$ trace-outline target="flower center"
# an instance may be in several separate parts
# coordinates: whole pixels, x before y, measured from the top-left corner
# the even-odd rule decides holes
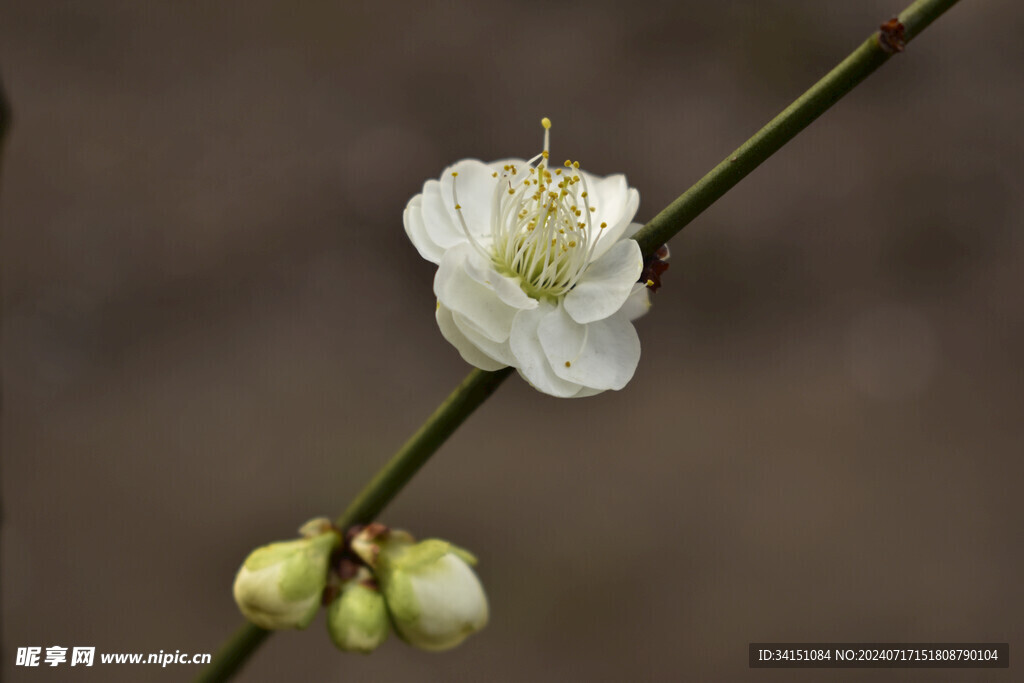
[[[519,278],[524,292],[536,299],[562,296],[572,288],[590,263],[600,230],[606,227],[605,223],[594,229],[593,218],[596,208],[590,204],[586,180],[579,171],[579,162],[565,160],[564,167],[551,171],[548,166],[551,121],[544,117],[542,124],[545,130],[543,151],[528,162],[524,169],[511,164],[492,174],[496,181],[492,202],[491,243],[488,251],[470,236],[470,240],[478,250],[492,261],[499,272]],[[455,195],[456,210],[461,208]],[[463,228],[470,235],[464,223]]]

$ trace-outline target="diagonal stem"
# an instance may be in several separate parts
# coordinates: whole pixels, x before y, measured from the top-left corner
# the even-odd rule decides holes
[[[764,161],[777,151],[896,53],[893,47],[886,47],[886,38],[891,32],[880,31],[873,34],[838,65],[650,221],[634,236],[646,258],[651,256],[661,244],[665,243]],[[908,42],[958,0],[917,0],[898,16],[902,28],[902,43]]]
[[[334,523],[340,529],[346,529],[356,524],[365,524],[373,521],[376,517],[464,420],[495,391],[500,384],[513,370],[509,367],[493,372],[474,369],[378,473]]]
[[[485,401],[512,372],[512,367],[488,373],[478,369],[473,370],[378,473],[334,523],[339,529],[347,529],[353,525],[373,521],[377,516],[470,414]],[[272,632],[246,622],[223,645],[210,664],[196,679],[197,683],[214,683],[228,680],[241,668],[248,658]]]
[[[649,256],[740,181],[851,90],[954,4],[958,0],[916,0],[898,16],[899,24],[888,23],[884,29],[873,34],[843,61],[753,136],[656,216],[635,235],[645,256]],[[336,523],[341,528],[373,520],[450,435],[497,387],[512,371],[507,368],[493,373],[474,370],[361,492]],[[196,679],[198,683],[221,683],[236,673],[271,632],[246,623],[225,643],[212,662]]]

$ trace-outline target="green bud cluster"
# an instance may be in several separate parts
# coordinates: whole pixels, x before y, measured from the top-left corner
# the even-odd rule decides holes
[[[449,650],[486,625],[488,618],[488,600],[472,567],[476,562],[474,555],[443,540],[429,539],[418,542],[408,533],[375,523],[350,530],[346,538],[325,519],[315,519],[302,526],[300,539],[270,544],[253,551],[239,570],[234,587],[235,600],[243,614],[256,625],[268,629],[304,629],[312,621],[321,604],[327,605],[327,630],[332,641],[341,651],[368,653],[382,645],[392,628],[403,641],[419,649],[433,651]]]

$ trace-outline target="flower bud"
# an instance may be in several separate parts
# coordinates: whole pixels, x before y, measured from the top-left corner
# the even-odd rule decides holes
[[[365,567],[361,567],[357,575],[342,586],[341,593],[327,608],[327,629],[334,644],[342,651],[368,653],[380,646],[387,638],[389,631],[389,621],[385,601],[370,573]]]
[[[469,635],[483,628],[488,620],[488,603],[481,584],[470,566],[477,561],[471,554],[445,541],[430,538],[416,544],[405,532],[385,532],[372,539],[358,538],[353,541],[353,549],[374,568],[395,627],[400,637],[412,646],[425,650],[438,651],[455,647]]]
[[[331,552],[341,543],[341,538],[331,527],[320,520],[313,520],[302,527],[303,539],[274,543],[256,549],[246,559],[236,576],[233,592],[236,603],[245,617],[258,626],[273,630],[293,628],[303,629],[312,621],[320,605],[322,593],[326,583]]]

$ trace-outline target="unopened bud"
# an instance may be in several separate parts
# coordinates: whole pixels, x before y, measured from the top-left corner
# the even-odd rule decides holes
[[[233,590],[235,600],[244,616],[256,625],[266,629],[276,630],[294,628],[303,629],[312,621],[320,605],[322,593],[326,583],[330,556],[333,550],[341,544],[341,537],[328,525],[315,526],[321,520],[313,520],[302,527],[303,539],[274,543],[256,549],[246,559],[236,577]]]
[[[327,629],[334,644],[342,651],[368,653],[380,646],[387,638],[389,631],[389,621],[385,601],[370,573],[365,567],[361,567],[357,575],[342,586],[340,595],[327,607]]]
[[[376,534],[373,538],[354,538],[352,546],[369,565],[373,566],[397,632],[402,639],[419,649],[437,651],[454,648],[469,635],[483,628],[488,620],[488,602],[482,587],[471,567],[477,560],[469,553],[443,540],[429,539],[416,544],[406,532],[390,531]]]

